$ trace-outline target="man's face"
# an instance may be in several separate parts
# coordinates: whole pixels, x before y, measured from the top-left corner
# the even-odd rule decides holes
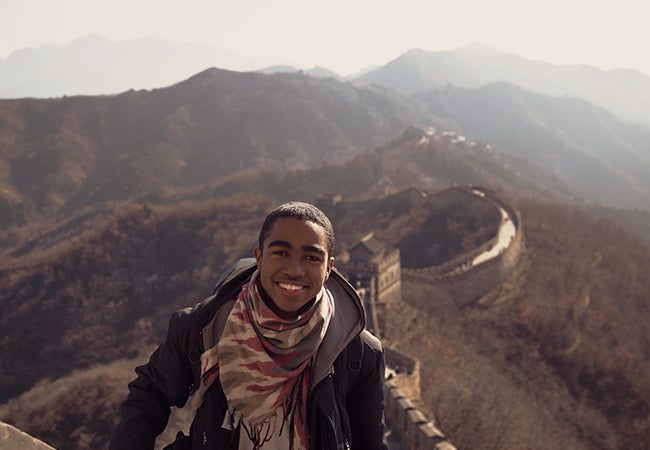
[[[290,217],[277,219],[272,226],[269,234],[263,242],[263,248],[255,247],[255,256],[260,274],[260,281],[265,291],[279,309],[286,314],[286,318],[292,317],[303,306],[316,296],[329,276],[334,261],[334,257],[328,257],[326,236],[323,227],[312,222]]]

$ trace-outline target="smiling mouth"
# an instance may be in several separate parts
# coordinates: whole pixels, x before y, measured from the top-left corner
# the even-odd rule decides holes
[[[305,287],[304,286],[291,283],[282,282],[278,282],[278,285],[282,288],[291,291],[297,291],[301,290]]]

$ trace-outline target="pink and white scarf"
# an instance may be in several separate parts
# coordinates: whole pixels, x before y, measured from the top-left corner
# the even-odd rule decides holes
[[[262,301],[258,270],[243,288],[226,322],[219,342],[201,355],[203,391],[219,378],[230,408],[230,417],[244,416],[249,426],[239,423],[244,427],[256,450],[275,435],[281,434],[288,421],[290,450],[308,449],[308,434],[306,420],[306,400],[310,384],[309,375],[310,366],[323,339],[333,312],[333,301],[330,293],[323,287],[311,308],[297,318],[288,320],[280,318]],[[275,414],[282,414],[281,429],[275,430]]]

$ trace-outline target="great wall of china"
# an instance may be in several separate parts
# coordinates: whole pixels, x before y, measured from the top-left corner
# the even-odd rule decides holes
[[[470,195],[479,195],[503,212],[501,228],[511,223],[512,229],[512,235],[505,237],[505,242],[498,242],[504,239],[499,233],[493,238],[470,252],[465,253],[440,265],[414,269],[402,268],[402,275],[426,280],[439,291],[441,298],[450,297],[457,306],[463,306],[471,303],[483,296],[497,285],[515,269],[524,247],[524,239],[521,230],[521,219],[519,213],[501,200],[489,193],[473,188],[456,188]],[[477,262],[481,256],[489,253],[494,252],[493,256]]]
[[[521,228],[520,213],[489,192],[475,187],[455,187],[448,190],[453,195],[477,196],[492,204],[501,213],[501,223],[495,236],[475,249],[439,265],[415,269],[399,268],[399,278],[408,277],[420,280],[435,288],[439,300],[450,299],[460,308],[477,301],[500,285],[516,268],[524,248],[524,238]],[[453,445],[438,427],[433,419],[429,418],[417,407],[420,397],[420,362],[396,349],[386,348],[387,383],[385,387],[386,419],[397,447],[406,450],[456,450]],[[361,291],[364,295],[368,315],[377,327],[377,332],[381,336],[381,324],[389,318],[383,317],[386,301],[395,301],[395,285],[390,274],[395,270],[395,249],[390,249],[380,258],[350,265],[353,271],[365,265],[374,267],[376,279],[372,279],[367,273],[359,278]],[[382,298],[382,285],[388,299]],[[370,251],[374,246],[367,244]],[[401,293],[396,296],[401,299]]]

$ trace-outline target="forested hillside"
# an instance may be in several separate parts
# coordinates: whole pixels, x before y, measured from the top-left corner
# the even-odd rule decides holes
[[[482,303],[461,309],[435,301],[423,283],[404,282],[404,300],[391,315],[385,343],[422,359],[423,407],[435,415],[447,435],[460,448],[488,449],[502,446],[528,448],[642,448],[649,431],[643,421],[650,401],[646,348],[648,344],[646,294],[650,288],[642,270],[650,264],[650,249],[618,228],[567,207],[528,199],[520,201],[527,251],[521,267]],[[0,293],[8,312],[0,325],[7,333],[1,349],[4,405],[0,407],[0,417],[61,448],[105,447],[133,368],[162,337],[168,316],[174,309],[192,304],[209,294],[219,271],[240,256],[250,255],[261,218],[279,199],[250,193],[169,204],[133,203],[111,213],[99,214],[78,225],[76,236],[59,239],[55,231],[28,253],[4,260]],[[427,231],[440,211],[421,210],[400,194],[339,203],[331,213],[340,234],[339,253],[370,230],[392,245],[410,242],[409,236],[420,236],[421,248],[453,255],[459,227],[437,230],[438,246],[427,245]],[[463,236],[480,233],[479,208],[464,208],[444,213],[465,226]],[[414,246],[404,246],[405,258],[414,258]]]

